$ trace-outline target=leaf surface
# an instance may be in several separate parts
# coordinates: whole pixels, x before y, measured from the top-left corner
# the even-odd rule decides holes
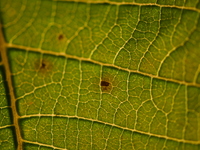
[[[200,21],[199,17],[200,11],[200,2],[196,0],[187,1],[179,0],[159,1],[151,0],[134,1],[126,0],[92,0],[88,1],[80,0],[71,1],[65,0],[61,1],[41,0],[30,1],[26,0],[0,0],[1,23],[0,46],[1,53],[0,82],[0,149],[25,149],[29,150],[42,149],[154,149],[192,149],[196,150],[200,149],[200,45]]]

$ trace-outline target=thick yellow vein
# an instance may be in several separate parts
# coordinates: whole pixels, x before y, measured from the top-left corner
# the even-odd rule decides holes
[[[117,128],[133,132],[135,132],[146,135],[151,136],[157,137],[159,138],[163,138],[165,139],[174,141],[179,142],[193,144],[200,144],[200,141],[195,141],[175,138],[164,135],[160,135],[148,132],[141,131],[136,129],[132,129],[111,123],[105,122],[99,120],[88,118],[76,116],[63,115],[51,114],[37,114],[33,115],[27,115],[19,117],[22,119],[23,118],[40,117],[56,117],[69,118],[73,118],[85,120],[93,122],[96,122],[102,124],[108,125],[113,127],[117,127]]]
[[[23,142],[37,145],[42,146],[49,147],[54,149],[63,150],[68,150],[66,149],[65,149],[53,146],[53,145],[44,144],[42,143],[29,141],[27,140],[23,140]]]
[[[9,127],[13,127],[15,125],[13,124],[9,125],[1,126],[0,129],[4,129]]]
[[[5,45],[9,48],[15,48],[24,50],[28,51],[37,52],[44,54],[48,54],[58,56],[62,56],[68,58],[74,59],[82,61],[86,61],[103,66],[113,67],[118,69],[132,73],[136,73],[139,74],[153,78],[162,80],[179,84],[190,86],[200,87],[200,84],[192,82],[181,81],[179,80],[167,78],[160,76],[147,73],[139,71],[140,70],[133,70],[129,69],[114,65],[114,64],[103,63],[98,61],[87,58],[80,57],[67,54],[63,53],[48,51],[49,50],[44,50],[36,48],[29,47],[18,45],[10,44]]]
[[[193,11],[200,12],[200,9],[193,7],[182,6],[174,5],[165,5],[154,3],[144,3],[128,2],[117,2],[106,0],[105,1],[99,0],[93,1],[95,0],[53,0],[56,1],[72,2],[79,2],[93,4],[103,4],[118,5],[130,5],[145,6],[155,6],[162,7],[175,8],[187,10],[191,10]]]
[[[16,101],[13,89],[11,75],[9,64],[9,62],[7,56],[7,52],[6,45],[2,31],[2,24],[0,24],[0,49],[2,61],[3,66],[4,64],[6,75],[6,80],[8,85],[10,97],[12,113],[13,117],[13,122],[15,127],[16,137],[18,145],[18,150],[22,150],[22,145],[20,129],[18,122],[19,115],[18,115],[16,107]]]

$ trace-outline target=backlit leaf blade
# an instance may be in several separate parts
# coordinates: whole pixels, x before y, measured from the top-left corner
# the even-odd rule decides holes
[[[127,1],[84,1],[28,1],[23,0],[19,1],[1,1],[1,18],[5,42],[1,39],[2,49],[2,64],[5,68],[3,79],[9,81],[2,84],[4,89],[8,83],[7,95],[12,94],[11,98],[6,98],[8,108],[10,102],[13,108],[5,115],[2,108],[0,119],[4,119],[6,115],[9,119],[9,127],[2,125],[1,134],[9,136],[9,141],[20,149],[22,143],[23,149],[176,149],[200,149],[200,134],[199,130],[200,114],[200,65],[199,6],[198,1],[189,2],[175,1],[137,1],[133,2]],[[15,133],[10,129],[11,122],[9,117],[14,118]],[[3,144],[6,142],[1,142],[1,149],[16,149]],[[14,115],[16,110],[18,115]]]

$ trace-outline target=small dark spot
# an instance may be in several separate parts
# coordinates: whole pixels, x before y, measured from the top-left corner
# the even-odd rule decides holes
[[[101,81],[101,86],[109,86],[111,84],[109,82],[105,81]]]
[[[62,40],[64,37],[61,33],[58,37],[59,40]]]
[[[46,67],[46,66],[45,62],[42,62],[40,69],[45,69]]]
[[[50,60],[49,62],[49,59],[45,58],[44,58],[41,60],[36,60],[35,65],[35,69],[40,75],[44,74],[42,75],[48,75],[52,70],[53,66]]]
[[[105,68],[100,79],[99,86],[101,90],[102,93],[111,93],[115,84],[115,73],[114,75],[109,73],[111,71],[109,70],[106,68]]]
[[[109,92],[111,91],[112,87],[110,82],[105,80],[102,80],[100,84],[102,92],[110,93]]]

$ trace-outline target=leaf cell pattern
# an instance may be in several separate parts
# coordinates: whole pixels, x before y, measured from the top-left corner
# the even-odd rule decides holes
[[[23,0],[18,1],[2,0],[0,4],[2,29],[0,39],[1,60],[0,65],[0,149],[80,149],[170,149],[200,149],[200,42],[200,23],[199,19],[200,5],[199,1],[175,0],[166,1],[160,0],[125,1],[101,0],[84,1],[80,0],[70,1],[66,0],[54,1],[48,0],[44,1],[38,0],[33,1]]]

